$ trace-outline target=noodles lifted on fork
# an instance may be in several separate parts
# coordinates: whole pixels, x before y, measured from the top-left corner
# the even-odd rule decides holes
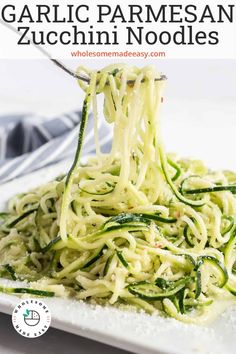
[[[0,244],[1,277],[30,281],[30,287],[22,288],[0,287],[1,291],[9,293],[27,293],[45,296],[68,296],[100,303],[142,309],[149,313],[163,313],[182,321],[198,323],[205,321],[214,315],[214,304],[218,305],[223,300],[234,301],[236,294],[236,197],[236,174],[228,171],[214,172],[207,169],[201,161],[188,159],[179,159],[176,155],[166,154],[161,140],[159,112],[164,82],[154,80],[161,75],[152,67],[139,68],[122,65],[112,65],[98,72],[79,67],[79,72],[90,76],[90,84],[79,82],[85,93],[77,150],[73,164],[68,174],[27,193],[16,196],[10,200],[7,213],[1,213]],[[108,123],[113,123],[114,133],[112,148],[109,154],[104,154],[100,151],[97,130],[98,111],[97,94],[104,94],[104,115]],[[93,107],[96,156],[89,159],[86,165],[79,165],[89,108]],[[129,80],[134,80],[133,84],[128,84]]]

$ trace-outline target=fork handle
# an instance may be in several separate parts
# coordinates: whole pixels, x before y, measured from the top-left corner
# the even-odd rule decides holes
[[[56,65],[67,73],[75,78],[86,82],[89,83],[90,79],[86,77],[78,75],[77,73],[68,68],[62,63],[56,59],[51,58],[50,55],[48,55],[49,59]]]

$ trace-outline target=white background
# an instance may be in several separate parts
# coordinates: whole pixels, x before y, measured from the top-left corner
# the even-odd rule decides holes
[[[127,61],[134,65],[144,66],[152,64],[168,76],[161,116],[165,143],[169,151],[175,151],[183,156],[191,156],[203,159],[206,163],[215,168],[230,168],[236,170],[236,160],[234,152],[236,144],[235,134],[236,130],[236,60],[158,60],[154,61],[140,60]],[[77,84],[76,80],[66,74],[47,60],[0,60],[0,114],[15,112],[32,112],[44,115],[52,115],[67,112],[81,107],[83,93]],[[68,67],[74,69],[81,64],[89,67],[100,68],[112,62],[107,60],[93,60],[72,60],[64,61]]]
[[[113,31],[115,25],[117,25],[119,46],[99,45],[95,46],[89,45],[61,45],[58,43],[55,45],[45,45],[45,48],[51,53],[53,57],[59,57],[67,59],[71,57],[71,51],[88,49],[91,50],[112,51],[116,50],[151,51],[166,51],[166,58],[236,58],[236,18],[234,18],[234,23],[230,23],[224,19],[224,23],[218,23],[218,10],[217,5],[223,5],[228,13],[229,10],[227,6],[236,2],[232,0],[226,0],[222,1],[216,0],[177,0],[137,0],[134,2],[130,0],[108,1],[110,0],[88,0],[84,1],[70,0],[69,2],[63,1],[48,0],[39,2],[38,0],[11,0],[10,3],[15,5],[17,14],[16,23],[11,23],[15,28],[23,26],[29,26],[31,31],[44,31],[45,33],[53,30],[59,33],[63,31],[71,31],[72,23],[48,23],[45,21],[43,23],[28,23],[27,19],[24,19],[24,23],[17,24],[17,18],[19,18],[25,4],[29,5],[30,11],[37,22],[37,12],[35,4],[60,4],[59,18],[67,14],[67,3],[77,6],[81,4],[89,5],[89,23],[74,23],[78,28],[86,33],[90,30],[90,25],[94,26],[94,33],[97,31]],[[142,45],[138,45],[134,40],[132,45],[126,46],[127,38],[127,33],[126,26],[131,26],[137,34],[136,27],[143,26],[145,36],[148,31],[157,33],[158,39],[161,32],[169,31],[173,33],[179,30],[180,25],[192,25],[194,34],[200,31],[208,33],[212,31],[219,32],[219,45],[176,45],[172,42],[167,45],[162,45],[159,40],[153,45],[148,45],[143,37]],[[188,5],[193,5],[197,6],[197,11],[198,21],[195,23],[160,23],[141,23],[137,22],[129,24],[129,5],[135,4],[142,5],[144,14],[141,19],[145,22],[145,5],[152,5],[154,12],[157,13],[161,5],[167,5],[167,14],[170,14],[168,5],[182,5],[182,10],[174,9],[182,14],[175,16],[175,21],[185,17],[184,7]],[[16,45],[19,37],[0,24],[0,58],[43,58],[42,54],[37,50],[31,46],[22,46]],[[107,17],[103,17],[104,23],[98,23],[98,11],[97,4],[108,5],[112,8],[111,14]],[[210,6],[215,22],[212,23],[210,18],[204,20],[204,23],[200,23],[200,21],[206,5]],[[116,10],[116,5],[120,5],[125,18],[126,23],[122,23],[120,18],[115,18],[115,23],[111,23],[112,17]],[[1,0],[0,7],[9,4],[9,0]],[[188,31],[186,31],[186,42],[188,42]],[[85,42],[89,42],[88,35]],[[32,38],[32,34],[28,33],[29,37]],[[94,42],[96,43],[96,36],[94,36]],[[170,16],[167,15],[167,22]]]

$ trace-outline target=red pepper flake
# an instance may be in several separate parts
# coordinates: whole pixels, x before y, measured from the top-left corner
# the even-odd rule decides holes
[[[164,100],[162,96],[161,98],[161,102],[162,104]]]
[[[176,211],[178,212],[175,212],[175,217],[178,219],[181,215],[180,211]]]
[[[162,244],[158,243],[155,243],[154,247],[157,248],[162,248]]]

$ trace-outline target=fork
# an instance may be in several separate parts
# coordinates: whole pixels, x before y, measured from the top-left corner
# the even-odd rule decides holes
[[[79,75],[75,72],[66,66],[60,61],[57,59],[52,58],[49,52],[47,52],[44,48],[39,45],[32,43],[32,39],[27,36],[25,37],[28,41],[29,39],[30,44],[37,48],[42,53],[53,63],[68,74],[75,78],[83,81],[87,83],[91,82],[90,81],[90,78],[82,75]],[[0,23],[12,31],[18,34],[19,36],[21,33],[21,32],[16,30],[14,27],[0,19]],[[155,81],[160,81],[167,80],[167,78],[165,75],[161,75],[161,77],[159,78],[155,78]],[[134,84],[134,80],[129,80],[128,79],[127,84],[130,85]]]

